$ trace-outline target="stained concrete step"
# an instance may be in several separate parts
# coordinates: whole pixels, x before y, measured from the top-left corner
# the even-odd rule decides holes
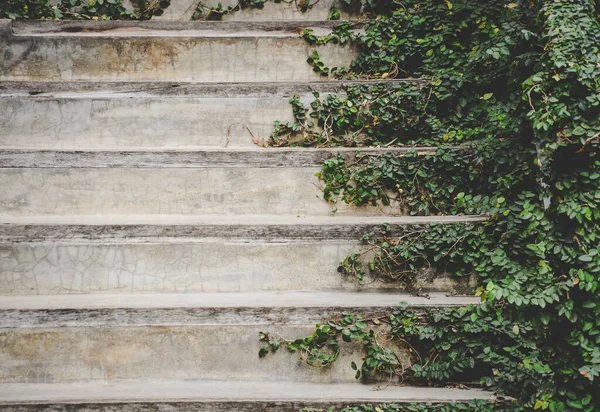
[[[460,306],[480,303],[480,298],[474,296],[452,295],[442,292],[433,292],[426,296],[417,296],[395,291],[364,291],[360,292],[305,290],[301,291],[272,291],[233,293],[162,293],[91,295],[79,294],[66,296],[62,295],[46,296],[42,295],[2,296],[0,303],[0,328],[80,326],[116,326],[201,325],[235,325],[242,324],[265,325],[293,323],[304,323],[309,324],[338,315],[340,311],[348,312],[361,310],[364,314],[380,312],[403,302],[414,308],[436,308]]]
[[[318,35],[329,32],[335,23],[327,22],[296,23],[188,22],[70,21],[53,21],[33,22],[0,20],[0,49],[4,50],[3,59],[0,63],[0,81],[128,81],[253,82],[281,82],[319,80],[321,76],[313,71],[306,59],[316,48],[328,66],[347,66],[356,55],[354,48],[335,45],[316,47],[308,44],[300,35],[304,28],[313,28]]]
[[[186,412],[190,411],[209,412],[249,412],[253,411],[270,412],[296,412],[305,407],[325,408],[332,407],[337,408],[366,403],[393,403],[398,404],[467,402],[478,398],[492,403],[496,399],[491,393],[477,389],[434,388],[389,386],[382,390],[375,390],[371,385],[349,384],[317,384],[301,382],[252,382],[230,381],[160,381],[156,382],[120,381],[115,383],[87,382],[68,384],[0,384],[0,409],[9,412],[21,412],[38,411],[43,408],[57,412],[76,411],[120,411],[124,412],[159,411]]]
[[[341,19],[357,18],[360,13],[360,7],[350,7],[340,0],[311,0],[307,1],[297,0],[276,2],[269,0],[264,4],[264,8],[260,9],[248,7],[241,8],[237,11],[222,16],[222,21],[282,21],[286,20],[301,21],[322,21],[329,19],[330,10],[334,7],[339,10]],[[165,9],[162,15],[153,17],[152,20],[165,20],[188,21],[195,19],[204,19],[209,18],[210,9],[220,4],[224,10],[239,4],[239,0],[202,0],[203,7],[198,8],[198,0],[171,0],[171,4]]]
[[[421,217],[325,217],[301,218],[278,216],[257,216],[247,215],[216,218],[209,216],[50,216],[19,218],[2,217],[0,227],[0,294],[122,294],[142,292],[243,292],[318,289],[334,289],[357,290],[356,279],[342,276],[337,270],[339,262],[358,248],[363,234],[380,232],[384,223],[388,223],[393,237],[408,230],[426,229],[430,223],[475,223],[485,219],[477,216]],[[464,293],[472,288],[472,278],[452,279],[439,274],[432,280],[431,273],[422,273],[416,284],[428,291],[439,290]],[[402,284],[375,282],[367,276],[365,289],[399,288]]]
[[[71,152],[0,151],[0,212],[1,216],[68,215],[98,215],[173,214],[194,215],[263,214],[305,216],[325,216],[336,210],[338,214],[380,214],[387,211],[391,212],[392,208],[337,206],[322,199],[322,185],[315,175],[320,169],[323,159],[339,153],[355,157],[357,149],[321,150],[317,149],[237,150],[223,149],[218,151],[132,152],[110,151]],[[382,153],[384,149],[364,149],[365,153]],[[402,153],[407,149],[399,148],[388,150]],[[422,153],[431,152],[431,148],[419,148]]]
[[[313,100],[312,90],[324,95],[331,93],[344,94],[347,85],[383,86],[390,89],[412,80],[395,81],[327,81],[275,83],[220,83],[216,84],[79,82],[0,82],[0,148],[31,148],[67,150],[154,148],[181,149],[197,147],[234,147],[252,148],[265,141],[274,132],[274,121],[294,121],[289,99],[296,94],[306,103]]]
[[[23,297],[3,300],[0,316],[0,358],[4,361],[0,373],[0,383],[20,382],[33,383],[97,380],[110,381],[124,379],[192,380],[215,379],[322,382],[354,382],[354,372],[349,365],[351,361],[360,361],[361,345],[345,345],[341,348],[339,361],[330,367],[317,370],[300,364],[297,358],[283,352],[261,359],[257,356],[261,344],[258,339],[260,331],[293,339],[309,335],[315,324],[346,310],[356,310],[374,315],[399,302],[416,303],[418,307],[458,306],[478,302],[479,298],[449,297],[439,294],[426,299],[400,294],[356,294],[312,292],[303,294],[283,292],[276,294],[194,295],[136,295],[109,297],[86,297],[78,302],[60,297]],[[399,349],[398,357],[409,365],[408,349]]]

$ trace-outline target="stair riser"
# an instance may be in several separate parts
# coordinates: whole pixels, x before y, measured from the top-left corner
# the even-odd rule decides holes
[[[336,207],[322,199],[319,180],[315,175],[319,168],[273,168],[206,168],[202,169],[186,168],[94,168],[0,169],[0,185],[3,189],[0,199],[0,215],[10,216],[61,215],[143,214],[152,215],[230,214],[327,215]],[[340,206],[340,213],[366,214],[374,211]]]
[[[265,81],[278,82],[318,80],[323,78],[314,72],[306,60],[315,48],[299,37],[270,37],[266,35],[255,37],[127,37],[69,36],[63,37],[50,35],[37,37],[23,36],[10,36],[6,34],[10,26],[0,21],[0,30],[5,27],[4,36],[0,36],[0,49],[5,50],[4,58],[0,64],[0,80],[29,81],[150,81],[229,82],[256,82]],[[328,66],[347,66],[356,55],[351,48],[328,44],[317,49]]]
[[[329,12],[334,3],[341,13],[341,18],[347,19],[357,15],[342,7],[341,2],[337,0],[321,0],[317,2],[311,1],[314,5],[308,12],[301,12],[297,6],[300,0],[289,3],[284,2],[278,3],[271,1],[266,2],[263,9],[246,8],[223,16],[222,21],[281,21],[285,20],[302,21],[317,21],[328,20]],[[165,9],[163,15],[153,17],[153,20],[168,20],[189,21],[194,15],[198,2],[189,0],[172,0],[170,6]],[[234,6],[238,4],[238,0],[206,0],[202,3],[209,8],[215,6],[220,3],[225,10],[229,6]],[[203,14],[195,18],[206,18],[209,10],[205,10]]]
[[[290,356],[285,350],[264,359],[259,359],[259,332],[266,329],[273,334],[293,338],[303,337],[310,333],[314,326],[308,325],[265,326],[243,325],[204,325],[197,326],[97,327],[64,327],[60,328],[8,329],[0,330],[0,356],[3,360],[3,367],[0,371],[0,382],[27,382],[31,383],[129,379],[160,380],[215,379],[303,381],[308,382],[354,382],[354,373],[349,364],[351,360],[360,362],[360,347],[344,346],[339,360],[331,368],[315,369],[299,364],[297,356]]]
[[[46,99],[8,98],[0,99],[0,127],[3,131],[0,137],[0,145],[7,147],[27,147],[61,149],[113,149],[139,147],[150,148],[175,148],[192,146],[256,148],[255,140],[259,142],[266,140],[274,131],[273,121],[293,121],[292,109],[288,101],[290,96],[276,95],[267,97],[210,97],[202,98],[186,97],[170,99],[160,98],[132,98]]]
[[[58,242],[0,244],[0,294],[44,294],[107,293],[114,294],[146,292],[234,292],[343,289],[356,290],[358,286],[354,279],[337,272],[339,262],[359,247],[357,241],[323,241],[280,243],[247,243],[224,240],[220,242],[194,243],[106,244],[56,243]],[[469,282],[466,278],[459,282],[445,277],[440,277],[432,281],[422,277],[417,284],[430,290],[463,291],[468,289]],[[397,284],[375,282],[368,279],[362,289],[399,288]]]

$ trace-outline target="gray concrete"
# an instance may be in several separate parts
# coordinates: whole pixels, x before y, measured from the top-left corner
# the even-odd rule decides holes
[[[10,21],[2,20],[0,24],[0,48],[4,50],[4,58],[0,63],[0,80],[27,81],[86,81],[170,81],[213,82],[246,82],[267,81],[276,82],[316,80],[321,78],[305,61],[315,48],[308,44],[289,27],[282,28],[278,24],[270,31],[268,24],[260,27],[242,26],[232,26],[226,30],[203,29],[199,26],[161,26],[148,23],[117,23],[113,22],[57,23],[52,22],[20,24],[17,31],[13,34]],[[317,48],[323,59],[330,66],[347,66],[356,54],[350,48],[329,45]],[[231,38],[233,31],[245,34],[241,37]]]
[[[309,325],[321,323],[325,320],[338,318],[343,312],[361,313],[367,318],[379,317],[393,307],[405,302],[417,310],[428,308],[453,307],[479,303],[479,297],[449,296],[443,293],[433,293],[426,297],[394,292],[330,292],[316,291],[236,293],[154,294],[42,296],[3,296],[0,308],[0,330],[20,328],[101,327],[164,326],[190,326],[263,325],[266,329],[276,325]]]
[[[344,93],[346,84],[375,84],[375,82],[343,82],[334,81],[310,83],[181,84],[177,83],[63,83],[0,83],[0,127],[4,131],[0,136],[0,146],[18,148],[86,149],[159,148],[213,147],[256,147],[255,141],[264,142],[273,132],[273,121],[293,121],[289,98],[297,93],[305,101],[311,101],[311,89],[324,93]],[[401,82],[382,82],[391,87]]]
[[[328,289],[336,288],[353,289],[357,286],[351,279],[344,279],[336,270],[340,260],[355,247],[352,243],[331,244],[318,242],[269,244],[231,242],[187,244],[168,244],[164,243],[107,245],[57,244],[51,242],[30,244],[25,243],[0,245],[0,294],[43,294],[170,292],[225,292],[269,290]]]
[[[312,101],[312,89],[323,93],[345,93],[346,84],[375,84],[375,82],[320,82],[281,83],[208,84],[150,83],[39,83],[0,83],[0,128],[4,131],[0,136],[0,146],[18,148],[84,149],[163,148],[208,147],[239,147],[252,148],[266,141],[274,130],[273,121],[293,121],[292,110],[289,100],[292,95],[299,95],[304,102]],[[381,83],[391,88],[407,80]]]
[[[234,39],[249,37],[297,38],[306,28],[313,30],[316,35],[328,34],[340,22],[330,21],[311,21],[305,22],[283,21],[233,22],[202,21],[196,22],[181,22],[130,20],[59,20],[53,21],[13,20],[10,25],[12,37],[58,37],[62,38],[77,37],[127,38],[138,37],[150,38],[155,37],[183,37],[223,38]],[[360,32],[363,26],[362,22],[351,22],[350,30]]]
[[[65,96],[0,97],[0,126],[4,131],[0,137],[0,145],[7,147],[26,147],[64,149],[88,148],[95,149],[159,147],[175,148],[194,146],[223,147],[256,147],[255,141],[259,143],[266,141],[273,132],[273,121],[293,121],[289,99],[291,95],[278,94],[267,96],[256,95],[236,96],[160,96],[120,95],[96,93]],[[309,99],[309,94],[303,93],[304,100]]]
[[[266,234],[268,239],[290,239],[289,233],[280,233],[278,237],[268,236],[267,227],[287,226],[288,231],[290,227],[299,226],[303,228],[318,226],[324,231],[331,227],[338,227],[337,237],[357,239],[356,234],[349,237],[343,233],[352,233],[350,227],[361,227],[361,231],[372,230],[388,222],[393,232],[407,225],[419,225],[437,223],[473,223],[486,221],[487,217],[483,215],[414,216],[379,215],[373,216],[353,216],[343,215],[312,217],[261,215],[222,216],[216,221],[215,216],[205,215],[171,215],[167,216],[137,215],[94,216],[90,215],[72,216],[60,216],[0,217],[0,239],[18,241],[42,239],[77,238],[79,233],[90,239],[124,237],[133,238],[141,234],[145,236],[202,237],[214,237],[215,233],[208,235],[201,232],[187,233],[181,229],[210,227],[227,225],[228,229],[233,231],[237,226],[262,227],[258,238],[263,238]],[[10,229],[15,227],[17,231],[30,230],[25,237],[10,238],[18,234]],[[307,236],[311,238],[328,238],[321,233]],[[52,232],[61,231],[65,234],[53,237]],[[229,237],[222,232],[220,237]],[[75,232],[67,229],[75,227]],[[173,227],[174,231],[164,231]],[[143,230],[150,230],[153,232],[140,232]],[[96,226],[102,226],[101,230]]]
[[[387,291],[354,292],[334,291],[298,291],[266,292],[235,293],[189,293],[183,294],[165,293],[103,295],[39,296],[32,295],[22,296],[3,296],[0,302],[0,311],[21,310],[25,311],[46,310],[55,310],[59,311],[71,309],[77,310],[110,309],[143,309],[147,311],[170,308],[217,309],[258,308],[267,313],[283,308],[341,308],[362,308],[366,310],[374,308],[382,310],[405,302],[412,307],[449,307],[480,303],[480,298],[472,296],[451,296],[443,292],[432,293],[427,296],[414,296],[407,293]],[[168,318],[154,318],[151,324],[179,324]],[[0,328],[7,328],[6,319],[0,319]],[[87,322],[81,318],[75,326],[86,326]],[[268,302],[268,308],[264,306]]]
[[[339,0],[310,0],[310,4],[315,4],[307,12],[302,12],[298,4],[300,0],[294,0],[277,3],[270,0],[265,3],[265,7],[261,9],[246,8],[223,16],[222,21],[283,21],[287,20],[302,21],[312,21],[327,20],[331,6],[335,5],[341,12],[342,18],[346,18],[356,17],[358,9],[353,10],[343,6]],[[194,15],[199,0],[172,0],[170,6],[165,9],[163,15],[153,17],[153,20],[166,20],[189,21]],[[203,4],[209,8],[220,3],[225,7],[238,5],[238,0],[204,0]],[[205,10],[202,16],[198,14],[196,18],[206,18],[209,10]]]
[[[278,148],[268,149],[255,147],[251,149],[217,149],[197,151],[172,150],[166,151],[159,150],[147,151],[66,151],[19,149],[0,149],[0,168],[157,168],[280,168],[321,167],[324,161],[330,158],[340,156],[355,162],[357,154],[377,156],[386,153],[393,153],[400,156],[410,150],[415,150],[420,154],[432,153],[436,148],[426,147],[418,147],[414,148],[404,147],[386,149],[374,148]]]
[[[0,221],[0,293],[11,294],[125,293],[140,292],[230,292],[268,290],[335,289],[356,289],[356,281],[341,276],[337,271],[338,263],[350,252],[358,249],[360,238],[365,234],[379,231],[384,223],[388,223],[395,237],[419,225],[431,223],[475,223],[486,219],[478,216],[414,217],[362,217],[342,216],[303,218],[280,216],[241,215],[217,218],[208,216],[60,216],[17,218],[3,217]],[[429,290],[466,291],[471,287],[473,279],[450,280],[444,276],[422,273],[417,284]],[[384,284],[367,280],[366,288],[397,288],[402,284]]]
[[[236,214],[311,215],[329,215],[336,206],[323,200],[320,180],[314,175],[321,169],[317,167],[268,169],[262,168],[208,168],[202,169],[180,168],[65,168],[0,168],[0,185],[3,189],[0,195],[0,215],[8,216],[63,215],[133,215],[137,214],[158,215],[221,215]],[[338,213],[365,214],[379,213],[377,208],[358,208],[340,205]]]
[[[355,290],[357,286],[355,279],[342,276],[337,271],[339,262],[354,250],[359,250],[359,240],[364,234],[378,231],[385,222],[389,223],[393,234],[399,234],[416,224],[431,222],[477,222],[481,217],[343,217],[300,218],[243,215],[216,220],[212,217],[165,216],[62,217],[2,218],[0,228],[0,294],[136,293],[141,292],[241,292],[267,290],[338,289]],[[424,273],[419,276],[418,285],[428,290],[465,291],[472,287],[473,278],[452,279],[443,276]],[[368,278],[363,289],[398,288],[403,284],[374,282]]]
[[[292,121],[293,117],[288,95],[259,96],[205,97],[183,96],[179,97],[114,95],[98,93],[94,95],[25,97],[0,97],[0,126],[4,132],[0,135],[0,146],[17,148],[24,147],[36,148],[75,149],[82,148],[93,149],[152,148],[176,148],[193,146],[220,147],[256,147],[254,141],[265,142],[274,130],[273,124],[275,120]],[[303,93],[305,99],[309,96]]]
[[[13,404],[39,403],[46,400],[57,403],[118,402],[142,402],[146,401],[167,402],[256,401],[278,401],[315,402],[319,404],[326,402],[337,403],[357,403],[388,402],[399,403],[422,402],[458,402],[479,399],[492,401],[496,398],[491,393],[475,389],[434,388],[416,387],[389,386],[382,390],[371,385],[351,384],[334,384],[324,385],[296,382],[193,381],[120,381],[115,383],[103,382],[84,382],[73,384],[0,384],[0,405]]]
[[[0,357],[2,364],[0,371],[0,383],[18,382],[31,383],[73,382],[91,380],[110,381],[124,379],[157,380],[192,380],[217,379],[322,382],[354,382],[354,372],[350,367],[350,360],[359,362],[362,350],[358,344],[343,345],[339,360],[332,367],[317,369],[302,364],[298,356],[291,356],[285,349],[274,355],[259,360],[258,352],[261,345],[258,339],[259,331],[267,331],[275,336],[281,336],[293,339],[306,336],[314,331],[314,323],[305,325],[291,324],[281,326],[269,325],[216,325],[108,326],[92,327],[88,326],[45,328],[46,327],[0,329]],[[398,355],[405,359],[407,352],[399,349]]]
[[[268,331],[271,335],[294,339],[311,333],[314,323],[321,322],[347,309],[374,314],[405,300],[414,307],[441,307],[476,303],[479,299],[468,297],[447,297],[443,294],[433,294],[429,299],[402,294],[321,292],[286,292],[282,293],[205,294],[185,295],[172,294],[114,296],[34,297],[8,298],[2,302],[0,329],[0,357],[4,366],[0,370],[0,383],[17,382],[44,383],[95,380],[110,381],[124,379],[160,380],[205,379],[267,380],[318,382],[354,382],[354,373],[349,364],[351,360],[360,361],[361,346],[353,343],[341,346],[340,360],[330,367],[317,369],[300,364],[298,356],[291,356],[284,352],[259,360],[258,351],[261,345],[257,338],[260,331]],[[410,363],[410,356],[400,344],[397,353],[407,367]]]

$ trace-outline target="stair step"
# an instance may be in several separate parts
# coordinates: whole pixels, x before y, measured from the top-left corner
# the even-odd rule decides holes
[[[13,20],[11,26],[11,35],[15,37],[99,37],[104,38],[159,37],[167,37],[240,38],[249,37],[296,38],[307,28],[313,30],[316,35],[321,35],[329,34],[334,27],[341,23],[337,21],[323,21],[289,22],[281,21],[235,22],[204,21],[194,22],[185,22],[118,20],[73,20],[39,21]],[[360,30],[364,24],[360,22],[348,22],[353,24],[353,30]]]
[[[272,169],[277,168],[303,167],[314,168],[321,167],[326,159],[340,155],[354,160],[358,155],[381,155],[386,153],[400,155],[414,150],[421,155],[435,153],[436,147],[393,147],[384,149],[371,147],[357,148],[272,148],[268,149],[255,147],[247,149],[233,149],[203,148],[199,150],[163,150],[159,149],[149,150],[61,150],[19,149],[0,149],[0,168],[151,168],[246,168],[251,167]]]
[[[273,1],[267,1],[262,9],[248,7],[222,16],[222,21],[282,21],[286,20],[301,21],[311,21],[328,20],[331,7],[335,5],[339,10],[342,18],[346,19],[356,17],[360,10],[350,8],[337,0],[328,0],[310,1],[311,5],[310,9],[303,12],[300,6],[301,0],[285,1],[277,3]],[[211,8],[216,6],[220,3],[225,10],[230,6],[234,7],[239,4],[239,0],[202,0],[205,7],[203,14],[195,14],[198,0],[171,0],[171,4],[166,8],[161,16],[154,16],[152,20],[163,20],[190,21],[193,17],[197,19],[206,19]]]
[[[416,296],[400,292],[380,292],[316,291],[301,291],[228,293],[161,293],[106,295],[90,295],[80,294],[65,296],[32,295],[14,296],[2,296],[0,303],[0,311],[16,311],[14,314],[3,312],[0,321],[0,328],[15,327],[22,327],[33,324],[29,318],[35,311],[47,312],[56,311],[51,318],[47,317],[34,322],[35,326],[54,326],[68,320],[71,326],[84,326],[114,324],[131,324],[122,319],[107,317],[110,310],[132,309],[129,319],[140,325],[183,324],[221,324],[220,320],[217,316],[234,318],[229,323],[264,323],[271,324],[289,317],[291,311],[297,312],[292,320],[288,319],[284,322],[299,323],[311,323],[324,320],[322,314],[312,318],[298,316],[303,313],[310,314],[313,309],[332,315],[358,308],[374,311],[382,311],[406,301],[411,307],[425,308],[434,307],[452,307],[479,303],[480,298],[473,296],[454,296],[439,292],[431,293],[427,296]],[[245,319],[243,313],[244,309],[250,312],[256,309],[262,310],[256,318]],[[169,315],[164,310],[181,308],[190,309],[190,311],[181,311],[179,317]],[[194,317],[184,318],[185,313],[194,314]],[[97,314],[86,320],[86,315]],[[158,316],[147,316],[155,312]],[[77,318],[72,316],[78,312]]]
[[[260,360],[258,353],[260,347],[259,332],[264,331],[291,339],[303,337],[312,332],[315,323],[322,322],[346,310],[377,314],[386,310],[387,306],[407,299],[417,307],[455,306],[479,302],[475,297],[450,298],[437,294],[428,299],[398,294],[369,294],[318,292],[292,293],[286,292],[255,294],[136,295],[107,297],[86,296],[79,300],[60,297],[27,297],[3,299],[2,308],[19,308],[0,311],[0,358],[4,359],[0,377],[1,383],[18,382],[70,382],[83,380],[156,379],[167,380],[190,379],[195,380],[212,379],[267,380],[321,382],[353,382],[355,373],[350,366],[351,361],[359,361],[363,349],[357,343],[341,347],[340,360],[330,367],[317,370],[303,365],[284,351]],[[409,365],[408,348],[400,348],[398,356]]]
[[[288,103],[291,97],[298,94],[304,102],[311,102],[313,90],[322,94],[333,93],[344,94],[347,85],[357,85],[395,87],[410,80],[397,81],[331,81],[276,83],[230,83],[208,84],[153,83],[49,82],[5,82],[0,84],[0,147],[62,149],[101,149],[105,150],[135,148],[235,147],[256,148],[255,141],[264,142],[274,132],[274,121],[293,121],[292,106]]]
[[[316,48],[328,66],[347,66],[356,55],[354,48],[335,45],[313,46],[299,36],[304,28],[313,28],[317,34],[329,32],[334,25],[330,22],[283,23],[197,22],[66,21],[18,22],[0,20],[0,47],[5,50],[4,59],[0,64],[0,80],[27,81],[90,81],[128,81],[253,82],[277,82],[323,80],[305,61]]]
[[[115,383],[93,382],[82,382],[70,384],[47,383],[43,384],[0,384],[0,407],[3,411],[14,412],[38,411],[41,405],[57,412],[79,410],[137,412],[153,410],[180,412],[187,411],[214,412],[228,412],[232,411],[247,412],[263,411],[274,412],[296,412],[305,407],[325,408],[330,407],[339,408],[354,404],[373,403],[393,403],[397,404],[467,402],[478,398],[492,403],[495,399],[492,393],[476,389],[434,388],[398,386],[389,386],[382,390],[369,385],[354,384],[318,384],[302,382],[187,381],[120,381]]]
[[[307,217],[272,215],[248,215],[227,215],[218,217],[209,215],[122,215],[100,216],[85,215],[69,216],[40,216],[18,217],[0,216],[0,240],[22,241],[31,240],[40,240],[47,236],[52,240],[82,237],[87,240],[120,236],[130,239],[134,237],[153,239],[158,236],[163,236],[195,239],[221,237],[232,238],[265,239],[269,240],[299,238],[323,239],[330,235],[338,238],[358,240],[362,237],[365,231],[378,231],[384,223],[389,224],[392,233],[402,230],[403,226],[416,225],[481,222],[488,218],[482,215],[410,216],[329,216]],[[30,231],[29,238],[18,236],[23,230]],[[292,228],[298,228],[298,232],[293,232]]]
[[[360,240],[366,233],[379,233],[387,222],[394,236],[412,227],[433,223],[476,222],[486,219],[478,216],[414,217],[361,217],[341,216],[302,218],[282,216],[249,216],[72,216],[2,217],[0,227],[0,294],[54,294],[164,292],[245,292],[266,290],[337,289],[356,290],[357,280],[337,273],[339,262],[359,247]],[[475,279],[468,277],[457,279],[438,274],[433,280],[430,274],[424,273],[417,280],[417,286],[428,290],[459,291],[470,290]],[[367,277],[364,289],[397,288],[400,284],[375,282]]]
[[[64,152],[0,151],[0,185],[4,188],[0,198],[0,215],[8,216],[114,214],[134,215],[139,214],[172,214],[193,215],[260,214],[312,216],[328,215],[332,212],[361,215],[391,213],[392,207],[367,207],[337,206],[323,199],[322,184],[317,176],[323,159],[336,153],[355,156],[356,150],[294,150],[283,149],[279,151],[258,151],[182,152],[137,152],[125,153],[117,151]],[[432,148],[422,148],[421,152],[430,152]],[[276,160],[278,152],[285,156]],[[377,153],[383,150],[366,150]],[[406,149],[397,149],[401,153]]]

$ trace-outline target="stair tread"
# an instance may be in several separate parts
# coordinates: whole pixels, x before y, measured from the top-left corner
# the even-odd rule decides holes
[[[389,386],[382,390],[377,390],[372,386],[355,383],[339,384],[327,384],[295,382],[245,381],[114,381],[95,381],[89,382],[32,384],[20,383],[0,384],[0,404],[48,402],[56,403],[123,402],[148,402],[167,401],[171,402],[254,401],[345,402],[349,403],[374,402],[460,402],[474,399],[495,400],[495,396],[490,392],[479,389],[436,388],[401,386]]]
[[[225,37],[229,38],[244,37],[258,37],[297,38],[305,28],[312,28],[317,35],[326,35],[341,21],[281,21],[277,22],[269,21],[264,22],[212,21],[179,22],[175,21],[128,21],[124,20],[94,21],[66,21],[13,21],[12,26],[12,35],[16,37],[156,37]],[[358,27],[363,24],[357,22],[353,22]]]
[[[356,148],[250,148],[246,149],[212,148],[199,148],[195,150],[159,150],[155,149],[113,150],[85,150],[81,147],[76,150],[23,149],[23,148],[12,149],[0,146],[0,168],[223,168],[250,168],[254,167],[267,168],[320,167],[326,159],[340,155],[354,159],[357,151],[364,155],[381,155],[387,153],[401,154],[413,150],[420,154],[428,154],[436,152],[434,147]]]
[[[452,296],[444,292],[433,292],[426,296],[414,296],[405,292],[381,291],[376,292],[350,291],[264,291],[258,292],[176,293],[101,294],[37,295],[23,295],[3,296],[0,300],[0,310],[48,310],[71,309],[125,309],[129,308],[142,309],[177,308],[332,308],[384,308],[398,305],[401,301],[415,307],[443,307],[476,304],[480,301],[479,297],[462,295]]]
[[[275,215],[72,215],[68,216],[52,215],[44,215],[42,216],[0,216],[0,225],[54,225],[69,226],[74,225],[89,226],[98,226],[117,225],[121,226],[138,225],[163,226],[194,225],[200,226],[207,225],[216,226],[239,225],[250,226],[307,225],[377,225],[387,223],[391,225],[403,225],[437,223],[468,222],[486,221],[488,217],[477,215],[418,216],[344,216],[340,215],[326,216],[297,216]]]
[[[190,97],[215,94],[224,95],[231,92],[242,93],[259,92],[265,95],[278,92],[319,90],[324,92],[337,90],[348,85],[391,85],[405,83],[418,83],[425,80],[417,78],[406,79],[344,80],[289,81],[284,83],[280,82],[222,82],[208,83],[163,81],[149,82],[119,82],[111,81],[107,82],[89,81],[4,81],[0,83],[0,97],[25,97],[33,99],[45,99],[53,97],[64,99],[93,98],[116,98],[152,96],[185,97]]]

